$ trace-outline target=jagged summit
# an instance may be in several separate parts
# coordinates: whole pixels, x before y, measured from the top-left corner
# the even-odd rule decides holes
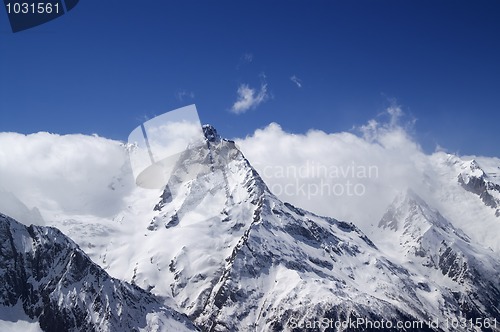
[[[222,139],[221,138],[217,132],[217,131],[214,126],[213,126],[209,124],[204,124],[202,127],[205,138],[210,142],[218,142]]]
[[[438,227],[446,227],[449,223],[443,218],[439,212],[432,208],[414,191],[410,187],[407,190],[398,194],[380,221],[378,226],[382,228],[388,228],[396,231],[403,230],[407,232],[409,228],[414,228],[417,224],[421,227],[425,224],[429,226],[434,225]]]
[[[445,299],[450,299],[449,289],[445,286],[449,280],[453,281],[454,296],[461,307],[461,314],[466,317],[485,316],[497,317],[500,313],[499,307],[500,285],[498,281],[498,271],[500,267],[500,262],[490,250],[472,242],[468,236],[460,229],[453,226],[437,209],[433,208],[411,189],[398,195],[389,207],[379,223],[386,241],[381,247],[385,251],[397,256],[401,257],[409,263],[405,265],[412,273],[423,275],[433,274],[435,281],[426,280],[426,284],[434,284],[434,287],[442,292],[441,296]]]
[[[482,200],[485,205],[494,209],[496,217],[500,217],[500,185],[496,179],[496,173],[490,174],[490,175],[481,168],[477,161],[474,159],[470,161],[464,162],[461,168],[461,172],[458,176],[458,183],[466,190],[478,196]]]

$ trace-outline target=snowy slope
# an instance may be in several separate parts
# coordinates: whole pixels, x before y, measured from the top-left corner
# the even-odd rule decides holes
[[[468,159],[475,160],[478,165],[482,169],[489,181],[500,185],[500,158],[490,158],[473,156],[471,157],[465,157],[466,161]]]
[[[500,218],[500,184],[496,183],[498,180],[496,173],[486,173],[474,159],[469,162],[467,162],[462,166],[463,170],[457,179],[464,189],[479,196],[479,197],[485,205],[495,210],[495,216]]]
[[[500,258],[500,242],[497,237],[500,232],[500,216],[498,212],[500,199],[500,186],[496,183],[498,180],[497,173],[493,172],[494,167],[500,167],[497,159],[493,158],[489,159],[485,158],[467,159],[444,153],[437,153],[431,156],[425,179],[425,187],[419,192],[426,202],[431,203],[448,220],[456,227],[462,229],[472,241],[494,250]],[[490,172],[484,172],[483,163],[487,168]]]
[[[0,286],[0,325],[10,331],[16,330],[73,331],[168,331],[176,330],[183,331],[196,330],[187,318],[159,303],[157,299],[143,290],[113,278],[90,260],[77,246],[57,229],[37,226],[25,226],[0,213],[0,278],[3,282]]]
[[[474,243],[460,230],[456,228],[436,210],[432,208],[411,189],[397,196],[378,225],[384,231],[379,238],[385,238],[385,242],[380,241],[382,251],[392,256],[401,255],[400,264],[404,266],[413,272],[427,277],[427,282],[431,287],[440,289],[443,297],[441,301],[449,306],[454,301],[466,317],[500,317],[500,261],[494,252]]]

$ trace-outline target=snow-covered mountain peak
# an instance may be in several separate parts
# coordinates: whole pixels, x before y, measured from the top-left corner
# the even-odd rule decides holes
[[[413,190],[409,189],[406,191],[398,194],[379,222],[378,227],[385,231],[385,235],[392,239],[393,244],[387,245],[387,242],[382,242],[382,247],[385,247],[386,251],[392,252],[402,250],[406,255],[410,254],[412,255],[423,256],[440,246],[444,243],[454,243],[456,239],[465,242],[470,242],[469,237],[461,230],[456,228],[437,210],[431,207],[417,194]],[[393,235],[387,234],[387,231],[394,233]]]
[[[237,147],[233,141],[222,139],[217,133],[216,129],[210,125],[204,125],[203,128],[207,143],[191,147],[182,153],[161,196],[160,202],[155,206],[155,210],[160,211],[165,204],[174,201],[173,205],[179,206],[175,209],[177,214],[182,214],[200,204],[199,200],[206,200],[210,196],[216,196],[221,195],[220,202],[226,204],[236,203],[246,201],[256,201],[261,194],[269,191],[262,179]],[[218,213],[227,210],[222,207]]]
[[[500,169],[493,168],[488,163],[489,169],[489,173],[485,172],[476,160],[472,160],[463,162],[460,173],[458,176],[458,183],[466,190],[479,196],[479,197],[485,205],[494,209],[495,215],[496,217],[500,217],[500,190],[499,177]]]
[[[221,140],[221,138],[217,132],[217,130],[212,125],[208,124],[204,124],[202,127],[204,136],[210,142],[217,142]]]
[[[395,231],[409,232],[412,229],[418,228],[421,232],[434,225],[442,228],[450,225],[441,215],[438,211],[432,208],[417,194],[411,189],[407,189],[407,190],[398,194],[380,221],[378,225],[381,228],[388,228]]]
[[[487,177],[486,173],[483,170],[479,165],[475,159],[473,159],[468,161],[464,161],[461,166],[462,171],[461,172],[462,177],[466,178],[471,177],[482,178]]]
[[[398,195],[389,207],[379,223],[383,241],[379,241],[382,250],[393,257],[397,257],[399,261],[413,273],[431,276],[436,288],[441,289],[444,299],[451,290],[456,294],[460,294],[459,301],[465,309],[466,315],[476,315],[478,310],[483,310],[493,315],[499,315],[498,297],[500,289],[498,278],[498,271],[500,267],[500,262],[493,252],[472,241],[462,230],[454,227],[450,221],[443,217],[439,211],[431,207],[419,196],[414,192],[410,190]],[[482,287],[489,291],[481,293],[478,289]]]

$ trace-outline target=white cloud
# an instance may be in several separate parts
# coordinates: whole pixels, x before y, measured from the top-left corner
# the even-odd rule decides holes
[[[290,77],[290,80],[297,85],[298,88],[301,88],[302,86],[302,81],[295,75],[294,75]]]
[[[241,84],[236,92],[238,96],[236,101],[231,108],[231,112],[236,114],[240,114],[244,113],[250,109],[254,109],[255,108],[268,99],[267,83],[262,83],[259,91],[253,88],[246,84]]]
[[[416,121],[415,119],[409,120],[406,124],[402,124],[401,120],[404,114],[400,106],[394,103],[378,116],[388,116],[388,121],[380,122],[374,119],[369,120],[366,125],[361,125],[358,129],[362,134],[364,139],[370,142],[378,141],[383,142],[387,145],[391,145],[387,138],[390,137],[394,137],[397,132],[399,137],[408,137],[409,133],[412,129]]]
[[[0,133],[0,191],[11,193],[30,209],[37,206],[42,212],[42,216],[44,211],[64,211],[68,213],[92,215],[106,217],[115,214],[123,208],[123,197],[135,187],[134,181],[130,168],[126,151],[120,142],[110,140],[100,137],[80,135],[58,135],[41,132],[36,134],[26,135],[14,133]]]

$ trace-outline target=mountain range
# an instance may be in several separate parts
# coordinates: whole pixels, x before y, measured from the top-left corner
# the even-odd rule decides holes
[[[2,213],[21,219],[22,224],[4,215],[0,215],[0,272],[2,276],[1,321],[10,322],[9,328],[26,329],[26,325],[46,331],[162,331],[183,330],[219,331],[358,331],[362,330],[407,331],[500,331],[500,248],[494,244],[499,235],[487,231],[491,224],[482,224],[481,215],[488,215],[488,223],[500,223],[500,166],[489,160],[465,160],[453,155],[436,155],[436,170],[427,182],[432,195],[409,188],[398,193],[382,217],[374,215],[372,228],[360,227],[351,222],[315,214],[283,201],[273,194],[233,141],[221,138],[213,126],[204,125],[205,140],[182,153],[167,184],[159,191],[137,188],[128,195],[124,209],[111,218],[82,215],[61,214],[43,222],[56,227],[26,226],[32,218],[44,219],[38,210],[29,209],[9,194],[0,195],[0,207],[19,207]],[[452,195],[442,196],[444,182],[453,184]],[[466,218],[460,218],[461,208],[473,206]],[[454,194],[462,200],[458,203],[452,199]],[[120,185],[119,177],[110,189]],[[475,225],[469,222],[477,212]]]

